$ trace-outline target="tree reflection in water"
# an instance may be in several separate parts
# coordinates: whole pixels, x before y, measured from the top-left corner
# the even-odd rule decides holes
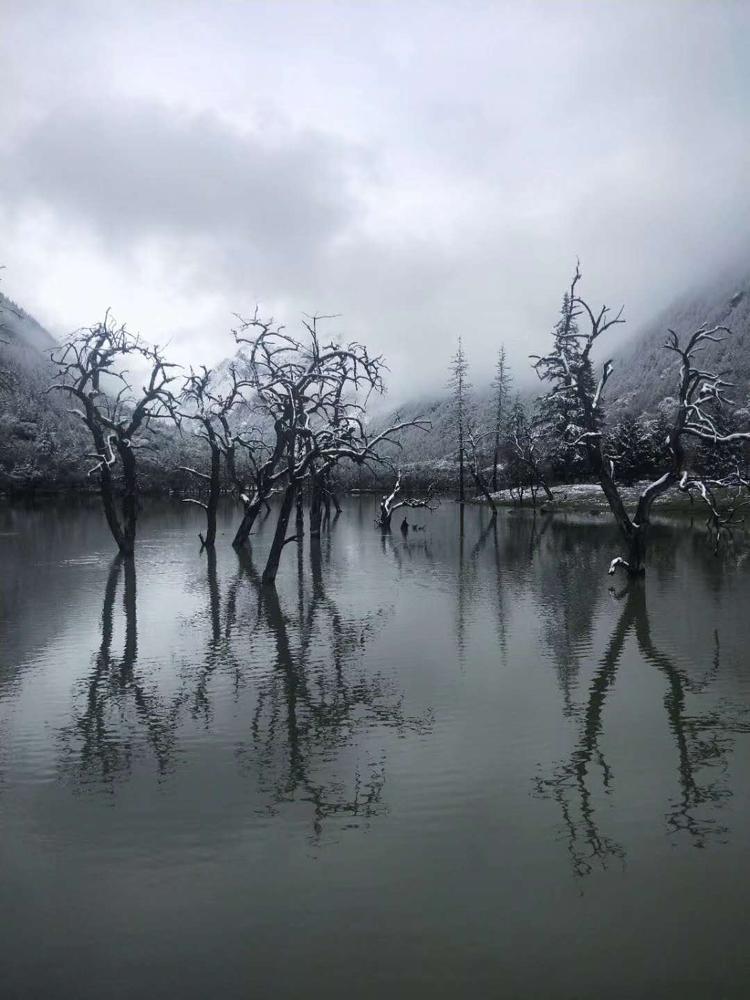
[[[82,712],[62,734],[66,764],[74,766],[80,781],[98,781],[110,786],[131,768],[138,741],[138,733],[142,732],[153,753],[159,772],[163,774],[167,770],[174,740],[176,707],[160,700],[147,685],[136,669],[138,649],[136,573],[133,558],[119,555],[112,561],[106,582],[101,622],[101,641],[92,673],[84,684],[85,706]],[[124,576],[123,603],[125,630],[123,653],[120,658],[112,654],[115,600],[120,578]],[[74,764],[70,750],[72,741],[78,744],[78,761]]]
[[[647,605],[645,581],[635,581],[614,597],[625,603],[589,689],[588,699],[580,715],[580,733],[570,758],[556,769],[552,777],[536,780],[539,793],[553,797],[561,809],[567,847],[576,876],[588,875],[597,866],[605,869],[612,859],[625,860],[624,847],[601,832],[596,811],[595,775],[597,770],[603,793],[612,794],[614,787],[613,771],[602,750],[605,702],[613,688],[626,639],[633,634],[642,658],[662,674],[667,684],[664,699],[667,723],[677,751],[678,798],[667,805],[666,824],[670,833],[686,833],[696,847],[705,847],[711,838],[720,837],[728,831],[717,819],[716,810],[733,794],[725,778],[735,735],[750,732],[746,709],[722,702],[705,712],[692,714],[688,708],[688,695],[701,695],[710,685],[720,669],[720,646],[718,633],[714,633],[714,652],[711,666],[699,680],[694,680],[653,642]]]
[[[138,668],[136,572],[133,560],[119,557],[111,565],[106,582],[101,621],[101,640],[92,671],[80,691],[83,704],[61,736],[64,766],[79,785],[103,785],[114,791],[115,783],[130,774],[136,758],[150,751],[162,776],[179,764],[177,750],[182,728],[192,720],[212,727],[217,673],[230,674],[235,702],[247,699],[248,735],[238,737],[236,757],[245,776],[257,771],[257,782],[272,814],[285,803],[302,802],[311,808],[314,834],[320,835],[325,819],[337,815],[364,820],[383,810],[385,771],[384,730],[423,732],[431,726],[431,716],[409,717],[403,709],[403,698],[382,675],[369,671],[364,662],[365,647],[386,614],[383,608],[356,619],[345,617],[324,584],[322,543],[315,538],[310,544],[309,586],[300,560],[295,613],[286,614],[275,588],[262,587],[249,550],[239,550],[237,571],[227,586],[223,601],[214,552],[206,552],[206,647],[202,656],[182,672],[178,692],[160,697],[157,677],[144,678]],[[113,655],[116,595],[123,576],[125,632],[123,656]],[[267,662],[255,652],[264,649]]]
[[[383,755],[372,750],[364,764],[352,764],[349,782],[330,774],[330,766],[339,756],[356,756],[357,742],[379,727],[420,732],[430,728],[431,719],[406,716],[402,698],[392,690],[381,675],[367,673],[362,661],[365,646],[384,610],[357,620],[345,620],[324,585],[320,541],[312,539],[310,549],[312,588],[309,600],[295,620],[285,614],[275,588],[260,589],[261,621],[274,640],[274,670],[261,682],[252,723],[252,741],[240,751],[245,765],[259,767],[261,782],[270,797],[269,811],[273,812],[284,803],[303,802],[312,807],[314,834],[320,835],[324,819],[338,814],[365,820],[383,809],[382,794],[385,777]]]

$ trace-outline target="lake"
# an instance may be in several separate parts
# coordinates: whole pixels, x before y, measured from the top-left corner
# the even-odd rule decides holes
[[[647,580],[630,586],[605,574],[619,541],[607,517],[502,511],[493,526],[485,509],[444,502],[436,513],[407,512],[419,529],[382,536],[374,526],[376,501],[366,496],[345,498],[344,511],[318,544],[286,547],[276,590],[261,594],[258,581],[273,525],[269,517],[252,537],[252,552],[238,558],[230,544],[237,511],[223,507],[215,559],[199,552],[200,510],[173,502],[146,501],[134,565],[120,562],[95,502],[0,506],[1,589],[0,682],[0,965],[3,998],[352,998],[732,998],[747,997],[750,986],[748,887],[750,862],[750,565],[741,549],[714,555],[698,520],[656,523]]]

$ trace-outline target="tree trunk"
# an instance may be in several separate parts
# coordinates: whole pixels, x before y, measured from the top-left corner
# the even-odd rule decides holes
[[[211,475],[209,487],[209,494],[206,508],[207,526],[206,536],[203,543],[206,548],[213,548],[215,544],[217,524],[217,513],[220,490],[220,450],[212,444],[211,451]]]
[[[124,493],[122,501],[123,523],[123,537],[120,547],[122,552],[125,556],[132,557],[134,553],[138,507],[138,495],[137,474],[135,454],[129,441],[118,441],[117,445],[123,467],[124,487]]]
[[[309,517],[310,533],[313,538],[319,538],[321,533],[323,510],[323,499],[322,494],[323,488],[317,479],[312,482]]]
[[[106,460],[106,454],[110,450],[104,435],[96,423],[92,419],[87,421],[87,425],[92,434],[98,454],[105,458],[99,468],[100,493],[107,523],[120,552],[124,552],[124,534],[117,512],[114,487],[110,467]]]
[[[304,506],[303,508],[304,497],[302,489],[298,489],[296,497],[296,516],[295,531],[298,538],[301,539],[304,534]]]
[[[262,575],[262,584],[270,586],[274,585],[283,549],[288,540],[286,535],[288,526],[295,500],[297,488],[297,484],[293,481],[286,488],[279,512],[276,528],[265,568]]]
[[[479,491],[484,494],[486,500],[491,509],[493,518],[497,517],[497,506],[489,490],[482,474],[476,469],[472,470],[474,480]]]
[[[552,492],[548,486],[545,480],[540,476],[538,476],[538,484],[544,492],[545,498],[549,501],[554,501],[554,496]]]
[[[380,513],[378,521],[378,525],[383,533],[391,532],[391,525],[392,511],[389,511],[387,507],[385,497],[380,504]]]
[[[117,513],[112,478],[109,468],[105,464],[100,471],[100,491],[106,519],[113,537],[121,553],[125,551],[124,536]]]
[[[647,521],[633,528],[628,542],[627,571],[629,576],[642,576],[645,572],[645,564],[647,533],[649,525]]]
[[[496,432],[495,439],[493,458],[492,492],[494,493],[498,492],[498,478],[497,473],[500,447],[499,432]]]
[[[233,545],[236,549],[245,544],[250,534],[257,516],[261,509],[265,501],[258,493],[248,502],[244,506],[244,511],[242,520],[233,540]]]

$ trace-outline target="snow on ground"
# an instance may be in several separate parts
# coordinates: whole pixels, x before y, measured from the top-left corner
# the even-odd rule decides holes
[[[570,508],[608,509],[608,504],[601,487],[598,483],[578,483],[552,487],[554,500],[550,501],[545,498],[543,491],[537,492],[537,504],[551,510]],[[664,494],[654,502],[656,507],[684,508],[690,506],[690,499],[675,487]],[[627,507],[635,506],[642,492],[649,485],[648,481],[626,486],[619,486],[619,490],[624,502]],[[493,499],[500,505],[517,505],[517,501],[508,490],[502,490],[493,494]],[[531,504],[531,493],[527,490],[524,494],[524,505]],[[484,502],[481,497],[476,497],[477,502]]]

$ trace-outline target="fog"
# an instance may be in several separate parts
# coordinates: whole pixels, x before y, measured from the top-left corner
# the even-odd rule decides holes
[[[462,333],[477,385],[488,378],[497,347],[503,341],[519,376],[551,327],[577,255],[582,261],[585,294],[625,309],[631,334],[672,297],[742,254],[750,227],[749,6],[741,3],[400,3],[117,3],[6,2],[0,36],[0,262],[5,264],[3,288],[58,336],[97,319],[108,306],[135,331],[170,347],[177,361],[214,362],[231,353],[233,316],[260,307],[291,327],[303,312],[337,313],[330,332],[365,341],[388,358],[392,399],[416,396],[443,385],[457,336]]]

